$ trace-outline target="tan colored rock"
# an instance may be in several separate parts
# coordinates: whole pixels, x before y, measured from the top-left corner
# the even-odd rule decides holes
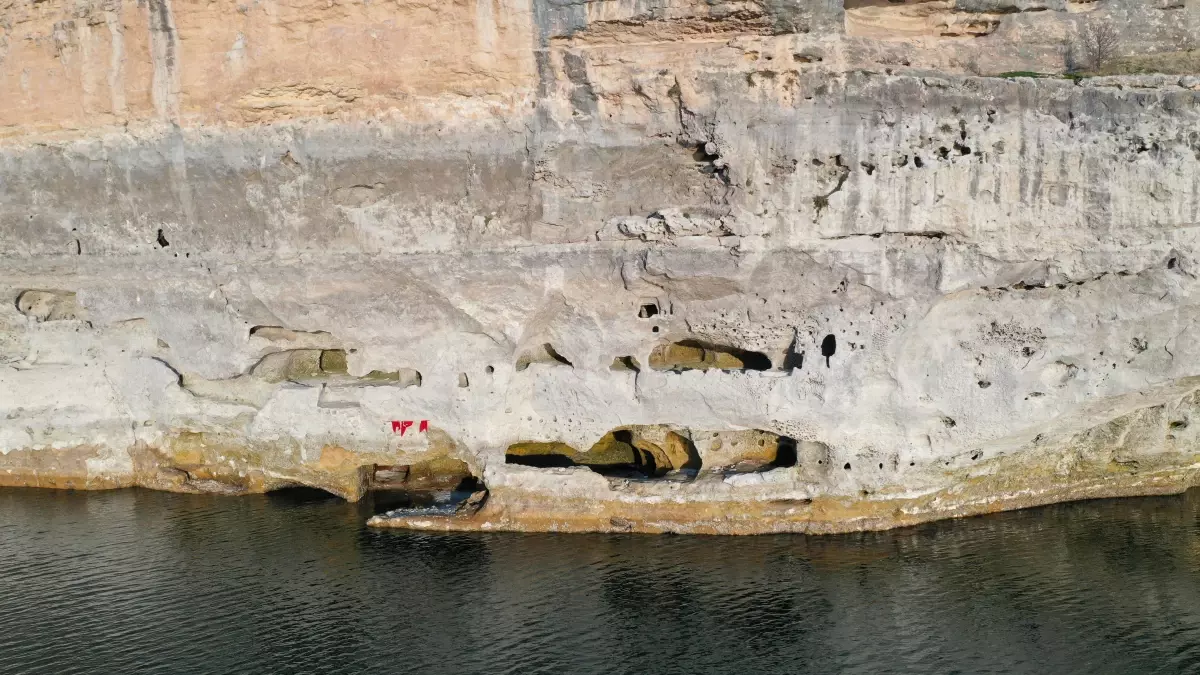
[[[355,500],[371,489],[484,485],[487,491],[455,518],[395,516],[375,523],[419,528],[740,533],[873,529],[1079,498],[1179,491],[1196,483],[1200,243],[1194,242],[1199,109],[1191,77],[1200,29],[1193,8],[1128,0],[1016,0],[789,2],[749,0],[400,0],[390,3],[17,0],[0,7],[0,305],[0,484],[244,494],[307,484]],[[1119,53],[1084,75],[1065,76],[1069,44],[1103,25],[1119,35]]]

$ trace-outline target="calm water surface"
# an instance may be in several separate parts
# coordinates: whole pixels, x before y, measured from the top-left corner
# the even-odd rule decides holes
[[[0,489],[0,673],[1198,673],[1200,667],[1200,492],[1174,498],[1090,502],[946,523],[887,533],[832,537],[781,536],[737,538],[618,535],[435,535],[366,529],[362,522],[385,503],[348,504],[307,491],[238,498],[174,495],[137,490],[97,493]]]

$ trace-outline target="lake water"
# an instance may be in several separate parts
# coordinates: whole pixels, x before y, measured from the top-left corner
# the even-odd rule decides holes
[[[368,530],[364,519],[389,505],[371,500],[353,505],[308,490],[248,497],[174,495],[138,490],[85,493],[0,489],[0,673],[1025,673],[1197,673],[1200,668],[1200,495],[1078,503],[881,533],[830,537],[778,536],[730,538],[633,535],[431,534]]]

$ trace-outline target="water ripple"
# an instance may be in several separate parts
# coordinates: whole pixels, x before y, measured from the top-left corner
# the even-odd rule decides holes
[[[350,504],[305,491],[239,499],[132,491],[77,493],[0,489],[0,673],[654,673],[1200,673],[1200,492],[1173,498],[1088,502],[882,533],[819,538],[792,536],[750,538],[406,533],[365,529],[364,520],[385,504]]]

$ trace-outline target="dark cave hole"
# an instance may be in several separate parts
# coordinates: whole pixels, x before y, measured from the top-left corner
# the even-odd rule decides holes
[[[660,344],[651,354],[649,364],[652,369],[662,371],[680,372],[688,370],[699,370],[718,369],[726,371],[764,371],[772,369],[772,363],[769,357],[762,353],[729,346],[715,344],[693,339],[689,339],[670,344]]]
[[[485,489],[485,486],[481,480],[474,476],[468,476],[461,479],[457,485],[452,489],[456,492],[476,492]]]
[[[538,347],[535,347],[524,352],[519,356],[515,364],[515,371],[520,372],[525,371],[532,363],[542,363],[552,365],[561,365],[573,367],[573,363],[556,351],[552,344],[548,343],[544,343]]]
[[[1175,269],[1177,265],[1177,258],[1173,257],[1168,260],[1167,267],[1169,269]]]
[[[719,158],[719,154],[711,153],[707,151],[707,143],[700,143],[695,146],[692,157],[695,162],[711,163]]]
[[[528,455],[506,454],[505,459],[506,464],[526,466],[537,468],[563,468],[579,466],[576,462],[566,455],[556,454]]]
[[[617,371],[629,371],[637,373],[641,370],[640,363],[632,356],[619,356],[614,359],[614,363],[610,366],[610,370]]]
[[[786,468],[795,467],[798,462],[797,444],[796,440],[788,437],[780,437],[777,443],[776,457],[771,463],[772,468]]]
[[[851,470],[851,465],[848,461],[847,463],[845,463],[843,468],[848,471]]]
[[[156,239],[158,245],[164,248],[170,245],[167,239],[165,238],[163,229],[158,229]]]
[[[641,305],[638,315],[638,317],[644,319],[653,317],[659,314],[659,309],[657,305],[653,303],[647,303]]]
[[[547,355],[556,362],[568,366],[573,367],[573,363],[564,357],[555,350],[551,344],[547,343],[543,345],[543,347]]]
[[[597,457],[598,461],[578,461],[567,454],[574,451],[568,447],[551,444],[519,444],[511,446],[505,457],[505,464],[525,466],[536,468],[567,468],[580,466],[606,477],[627,478],[653,478],[659,473],[653,456],[639,450],[634,446],[632,433],[626,430],[619,430],[611,433],[611,442],[628,461],[605,461]],[[522,445],[538,448],[532,452],[511,452]]]
[[[738,348],[715,345],[693,340],[684,340],[677,344],[687,347],[693,347],[730,354],[742,362],[742,370],[766,371],[773,367],[769,357],[762,353]]]
[[[266,496],[270,501],[288,506],[301,506],[335,500],[341,500],[342,498],[330,492],[319,488],[299,485],[269,491]]]
[[[699,451],[687,434],[668,431],[664,441],[657,428],[630,427],[614,429],[606,434],[589,448],[583,451],[563,442],[520,442],[510,445],[505,454],[505,463],[536,468],[558,468],[583,467],[608,478],[641,480],[693,481],[703,465]],[[648,429],[654,431],[649,438],[645,433]]]
[[[474,501],[476,507],[483,502],[477,495],[487,489],[483,482],[474,476],[466,476],[452,485],[433,487],[400,488],[390,487],[379,489],[374,488],[368,493],[369,507],[376,514],[390,513],[395,511],[416,510],[426,511],[432,509],[448,514],[469,505]]]
[[[828,334],[823,340],[821,346],[821,355],[826,358],[827,367],[830,367],[830,357],[836,354],[837,345],[836,337],[832,334]]]
[[[799,349],[799,336],[797,333],[794,337],[785,354],[782,366],[783,371],[790,373],[796,370],[803,370],[805,352]]]

